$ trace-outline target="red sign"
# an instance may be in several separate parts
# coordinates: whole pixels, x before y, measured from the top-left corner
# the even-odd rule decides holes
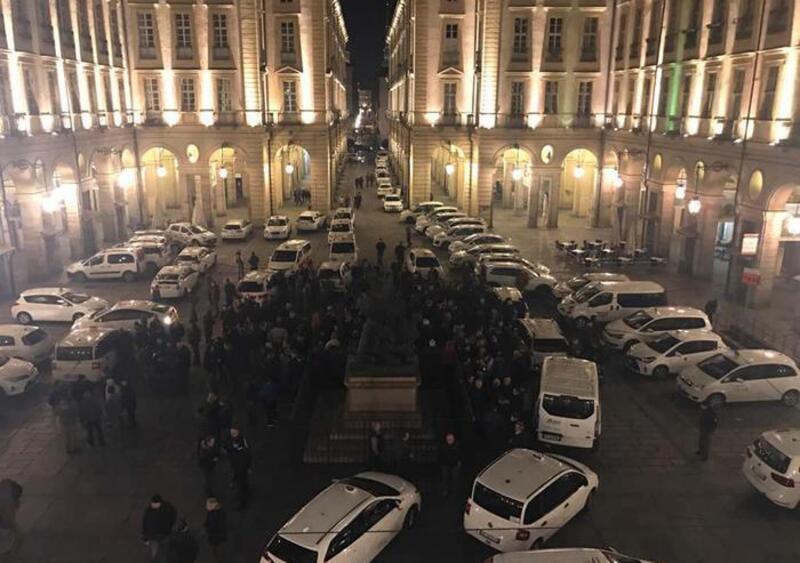
[[[759,270],[755,268],[744,268],[742,274],[742,282],[746,285],[752,286],[756,286],[760,284],[761,275]]]

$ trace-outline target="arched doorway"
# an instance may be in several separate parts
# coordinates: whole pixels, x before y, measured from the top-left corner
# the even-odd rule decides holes
[[[516,144],[498,152],[496,157],[492,185],[492,191],[493,205],[513,208],[515,212],[520,214],[529,206],[529,196],[532,183],[532,157],[528,150]]]
[[[143,188],[145,201],[144,210],[152,226],[164,226],[172,220],[178,218],[185,218],[181,212],[181,207],[188,202],[183,200],[179,186],[179,171],[178,160],[175,154],[167,148],[161,147],[153,147],[143,154],[141,160]]]
[[[212,189],[212,209],[217,216],[226,215],[229,208],[243,208],[242,211],[246,216],[249,212],[249,188],[246,175],[246,162],[241,151],[224,142],[221,147],[213,152],[209,159],[209,171]]]
[[[781,220],[780,239],[776,269],[776,277],[784,281],[793,282],[800,274],[800,184],[782,187],[774,196],[771,207],[775,206],[778,210],[782,208],[785,215]]]
[[[291,142],[278,149],[273,164],[273,180],[281,195],[282,201],[294,206],[306,206],[310,201],[310,190],[306,183],[311,171],[310,156],[307,150],[300,145]]]
[[[451,142],[436,148],[433,152],[431,163],[431,179],[432,193],[435,187],[446,196],[455,199],[459,204],[464,194],[466,167],[466,159],[462,150]]]
[[[567,154],[562,162],[562,169],[558,194],[559,226],[586,226],[586,220],[591,218],[597,203],[596,198],[598,165],[598,161],[594,153],[586,149],[581,148],[573,150]]]

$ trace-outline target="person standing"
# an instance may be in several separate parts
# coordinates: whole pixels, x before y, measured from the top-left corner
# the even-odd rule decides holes
[[[197,451],[198,464],[203,472],[206,497],[210,497],[214,494],[213,491],[214,471],[220,455],[220,449],[215,437],[211,434],[199,440]]]
[[[238,279],[241,280],[244,276],[244,262],[240,251],[237,250],[235,254],[235,263],[236,261]]]
[[[396,262],[402,265],[405,257],[406,248],[401,241],[397,243],[394,249],[395,257]]]
[[[354,205],[356,209],[360,209],[360,208],[362,201],[362,196],[360,192],[354,196]]]
[[[116,385],[110,378],[107,383],[105,403],[105,412],[107,421],[110,427],[109,432],[113,434],[115,426],[121,441],[124,433],[124,427],[123,410],[120,391],[120,387]]]
[[[202,319],[203,329],[203,334],[206,348],[209,346],[213,337],[214,323],[214,317],[209,308],[203,315]]]
[[[177,518],[177,513],[173,505],[162,498],[159,494],[155,494],[151,498],[150,502],[144,512],[142,517],[141,530],[141,536],[143,541],[148,547],[151,561],[156,560],[161,550],[162,544],[166,538],[170,535]]]
[[[237,290],[235,285],[230,278],[226,278],[224,283],[225,303],[225,307],[232,307],[236,297]],[[206,344],[208,347],[208,340]]]
[[[192,363],[195,365],[200,365],[201,361],[200,347],[201,335],[200,329],[196,322],[191,322],[187,332],[187,337],[192,353]]]
[[[220,288],[218,284],[214,280],[210,278],[209,281],[208,291],[209,293],[209,302],[212,313],[215,317],[219,315],[220,307]]]
[[[260,261],[259,257],[256,255],[255,251],[252,251],[250,256],[248,260],[248,263],[251,271],[253,271],[257,270],[259,265]]]
[[[0,484],[0,554],[6,554],[12,552],[21,542],[21,533],[16,519],[17,511],[19,510],[23,489],[19,483],[11,479],[3,479]]]
[[[379,238],[376,244],[377,262],[378,267],[382,269],[383,263],[383,257],[386,250],[386,244],[381,237]]]
[[[197,559],[199,548],[197,541],[191,532],[185,519],[181,518],[178,523],[176,530],[170,535],[167,541],[167,563],[195,563]]]
[[[709,323],[710,321],[713,325],[713,318],[716,313],[718,309],[718,301],[716,298],[712,298],[706,303],[704,307],[704,311],[707,315],[709,319]]]
[[[411,248],[412,242],[412,228],[409,224],[408,226],[407,224],[405,232],[406,236],[406,244],[407,248]]]
[[[121,397],[122,409],[126,412],[128,425],[130,429],[135,429],[137,425],[136,420],[136,415],[137,399],[135,391],[132,386],[126,379],[121,382],[121,389],[120,393]]]
[[[101,446],[105,446],[105,441],[102,428],[102,409],[96,398],[89,391],[85,391],[79,405],[79,413],[80,419],[87,433],[87,441],[90,447],[94,447],[96,436],[98,442]]]
[[[227,539],[227,523],[226,514],[218,500],[213,497],[209,497],[206,502],[206,516],[204,526],[208,543],[214,556],[215,561],[219,563],[224,561],[223,546]]]
[[[441,471],[442,490],[443,496],[447,497],[458,485],[460,471],[462,464],[461,450],[454,433],[448,432],[445,436],[444,443],[439,453],[439,460]]]
[[[233,474],[233,482],[238,491],[239,501],[238,509],[243,510],[248,506],[250,494],[249,479],[249,473],[252,461],[251,453],[248,443],[237,428],[230,428],[231,441],[227,449],[228,456],[231,466]]]
[[[383,466],[385,445],[382,430],[382,426],[380,422],[376,421],[372,423],[368,441],[368,454],[370,467],[380,471]]]
[[[699,434],[698,449],[695,454],[699,457],[701,461],[707,461],[710,449],[712,436],[718,425],[718,418],[715,411],[710,405],[703,403],[701,407],[699,422]]]
[[[70,396],[66,395],[59,400],[54,406],[54,410],[61,429],[65,447],[67,454],[72,454],[78,451],[78,440],[77,436],[78,416],[78,409],[76,404]]]

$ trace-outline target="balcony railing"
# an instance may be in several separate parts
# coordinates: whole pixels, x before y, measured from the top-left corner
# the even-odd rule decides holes
[[[581,51],[580,62],[597,62],[597,53],[596,48],[592,47],[590,48],[585,48]]]
[[[156,54],[156,50],[155,46],[139,46],[139,60],[154,60],[157,58]]]
[[[448,112],[441,115],[438,123],[445,126],[454,126],[462,124],[461,119],[461,113],[457,112]]]

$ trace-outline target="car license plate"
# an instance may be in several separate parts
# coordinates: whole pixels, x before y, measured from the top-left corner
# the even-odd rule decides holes
[[[553,433],[549,432],[542,432],[542,437],[545,439],[555,441],[561,441],[562,437],[560,434]]]
[[[500,543],[500,539],[488,533],[483,530],[479,530],[479,535],[480,535],[491,543],[496,544]]]

